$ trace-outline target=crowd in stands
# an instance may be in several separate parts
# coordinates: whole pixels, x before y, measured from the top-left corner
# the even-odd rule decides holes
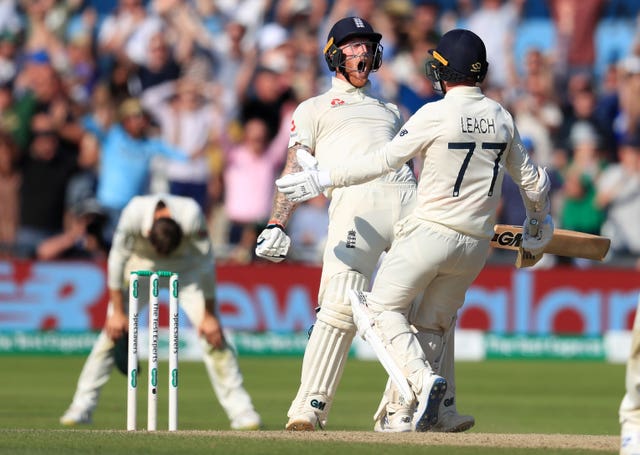
[[[48,259],[105,257],[119,213],[132,196],[153,192],[169,192],[193,197],[205,211],[220,262],[243,263],[254,261],[255,238],[268,220],[275,184],[285,159],[290,118],[297,103],[328,88],[331,78],[321,54],[329,27],[339,18],[351,15],[363,16],[383,35],[384,65],[372,78],[373,90],[399,105],[405,117],[440,96],[424,76],[424,58],[443,33],[454,27],[470,28],[485,40],[490,64],[484,91],[510,109],[529,152],[550,171],[553,183],[553,214],[557,226],[612,237],[612,252],[606,264],[640,268],[640,3],[633,0],[104,0],[3,0],[0,4],[0,250],[4,257]],[[291,260],[319,263],[327,224],[327,202],[322,196],[299,207],[287,229],[293,240]],[[516,190],[506,178],[500,222],[521,225],[525,213]]]

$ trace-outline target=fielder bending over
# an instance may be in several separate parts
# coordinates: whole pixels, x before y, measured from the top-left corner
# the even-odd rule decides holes
[[[359,161],[349,160],[342,166],[330,168],[324,162],[299,173],[282,177],[276,183],[291,201],[299,202],[315,196],[326,188],[339,188],[365,182],[401,168],[408,159],[419,155],[423,164],[420,174],[416,207],[411,214],[397,223],[392,247],[383,260],[370,293],[354,287],[350,294],[355,323],[359,332],[371,345],[396,386],[401,397],[413,405],[413,425],[419,432],[438,426],[440,405],[447,387],[446,379],[438,374],[410,324],[411,303],[419,293],[424,292],[425,302],[420,312],[422,327],[432,329],[434,341],[451,326],[470,286],[485,264],[500,199],[503,175],[506,169],[520,189],[526,209],[522,247],[535,254],[541,252],[553,236],[553,222],[549,214],[549,179],[545,171],[531,161],[521,141],[512,116],[498,103],[486,97],[476,85],[484,80],[488,67],[484,43],[478,36],[468,30],[456,29],[445,34],[430,55],[426,67],[427,75],[437,89],[445,94],[442,100],[425,105],[408,120],[391,142]],[[346,150],[352,153],[360,149],[356,143]]]
[[[258,430],[261,426],[261,419],[254,409],[250,396],[244,388],[242,375],[234,352],[227,344],[215,309],[215,263],[210,239],[203,214],[197,203],[191,198],[169,195],[135,196],[122,211],[108,259],[108,285],[110,298],[105,325],[83,367],[71,405],[59,421],[64,425],[88,424],[97,405],[101,387],[108,381],[114,362],[115,341],[127,335],[128,320],[126,303],[129,273],[136,270],[167,270],[180,274],[180,304],[193,326],[198,329],[204,353],[203,358],[207,372],[215,393],[230,420],[232,430]],[[140,280],[141,295],[148,295],[148,281]]]

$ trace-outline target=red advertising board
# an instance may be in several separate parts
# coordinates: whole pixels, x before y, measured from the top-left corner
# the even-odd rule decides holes
[[[640,291],[640,272],[623,269],[595,268],[591,269],[559,268],[548,270],[518,270],[506,267],[487,267],[468,291],[465,304],[459,313],[458,326],[465,329],[479,329],[496,333],[559,334],[598,335],[610,330],[626,330],[631,327]],[[83,330],[100,328],[104,322],[107,300],[105,264],[88,262],[34,262],[0,261],[0,331],[49,329],[58,330]],[[224,325],[230,329],[255,332],[270,331],[282,333],[304,331],[314,322],[320,271],[319,267],[286,264],[259,264],[247,266],[219,266],[217,271],[219,311]],[[166,300],[161,307],[161,321],[166,318]]]

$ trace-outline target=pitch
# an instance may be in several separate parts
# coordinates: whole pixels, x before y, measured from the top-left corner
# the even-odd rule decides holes
[[[434,434],[379,435],[372,432],[372,417],[385,381],[384,372],[377,363],[350,359],[325,431],[311,434],[291,434],[282,431],[288,406],[297,386],[301,359],[278,357],[240,357],[246,385],[265,424],[264,431],[256,433],[229,432],[228,421],[211,392],[203,365],[199,362],[181,364],[179,415],[179,432],[175,435],[166,432],[130,434],[126,432],[126,388],[124,376],[115,373],[103,391],[92,425],[69,430],[59,426],[58,419],[70,400],[84,357],[29,357],[5,356],[3,360],[3,386],[0,390],[1,409],[0,418],[0,453],[123,453],[138,449],[148,453],[196,453],[217,448],[213,453],[262,454],[268,453],[367,454],[397,453],[399,443],[403,453],[423,453],[427,445],[429,454],[538,454],[617,453],[619,431],[617,409],[624,392],[624,365],[599,362],[509,361],[462,362],[457,364],[459,406],[461,411],[475,415],[477,424],[468,434]],[[166,412],[158,416],[158,428],[166,428]],[[160,410],[166,410],[166,395],[160,395]],[[141,396],[140,409],[147,405]],[[141,414],[140,425],[145,423]]]

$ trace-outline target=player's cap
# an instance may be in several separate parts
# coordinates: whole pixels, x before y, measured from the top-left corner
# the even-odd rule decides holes
[[[428,51],[445,69],[452,70],[461,75],[481,81],[486,73],[488,65],[486,55],[486,48],[481,38],[473,32],[463,29],[454,29],[444,34],[435,49]]]
[[[332,43],[338,46],[348,39],[354,37],[363,37],[368,38],[375,42],[380,42],[382,35],[374,31],[372,26],[365,20],[359,17],[348,17],[340,20],[334,24],[329,33],[327,39],[327,43]]]

